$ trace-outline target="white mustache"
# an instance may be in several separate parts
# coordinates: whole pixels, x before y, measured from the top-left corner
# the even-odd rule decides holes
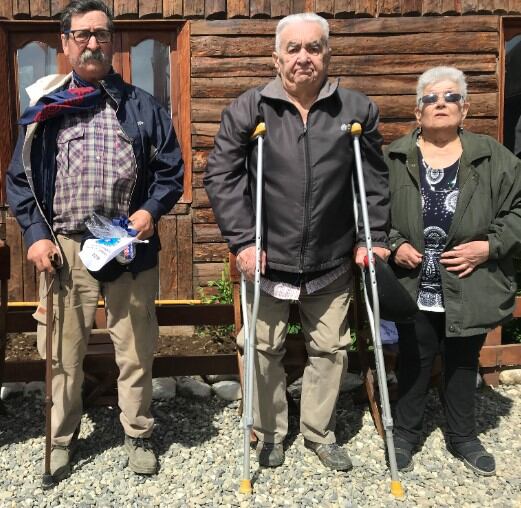
[[[89,49],[85,49],[83,53],[80,56],[80,63],[84,64],[90,60],[94,60],[99,62],[102,63],[106,63],[107,59],[106,57],[101,50],[97,50],[93,51]]]

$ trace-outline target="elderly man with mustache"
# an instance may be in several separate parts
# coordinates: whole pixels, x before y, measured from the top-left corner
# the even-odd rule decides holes
[[[21,133],[8,173],[8,202],[22,229],[29,259],[42,274],[40,289],[42,303],[47,292],[44,273],[55,271],[51,260],[58,256],[62,261],[53,283],[54,300],[52,444],[51,473],[57,482],[69,475],[82,412],[83,360],[99,297],[104,296],[108,323],[119,369],[118,396],[130,468],[139,475],[156,473],[157,460],[150,442],[154,421],[150,411],[153,355],[158,332],[154,301],[158,286],[157,254],[160,246],[155,223],[171,209],[182,194],[183,162],[169,113],[144,91],[124,82],[112,69],[113,25],[110,11],[101,0],[75,0],[63,10],[61,18],[61,39],[65,56],[69,59],[73,72],[66,76],[49,76],[32,85],[32,97],[38,97],[20,118]],[[112,218],[129,215],[128,221],[141,239],[149,239],[148,244],[137,245],[134,260],[113,261],[107,270],[89,273],[78,257],[86,229],[85,222],[93,212]],[[38,350],[45,356],[45,313],[41,305],[34,316],[39,321]]]

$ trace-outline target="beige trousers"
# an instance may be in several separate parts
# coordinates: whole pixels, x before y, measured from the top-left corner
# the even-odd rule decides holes
[[[300,431],[307,440],[329,444],[335,442],[336,406],[340,387],[347,368],[347,347],[350,343],[350,332],[347,319],[347,313],[352,291],[351,275],[346,273],[324,288],[310,295],[301,295],[298,304],[308,357],[303,377],[301,401]],[[285,341],[288,325],[290,302],[277,299],[261,291],[260,302],[256,328],[254,391],[253,402],[254,430],[261,441],[282,443],[288,431],[286,389],[286,377],[282,362],[285,352]],[[253,286],[250,282],[247,286],[247,300],[250,314],[253,298]],[[238,343],[241,348],[244,344],[244,330],[238,334]]]
[[[54,299],[54,316],[52,382],[53,405],[52,410],[52,443],[59,445],[68,445],[81,419],[82,407],[83,362],[100,294],[104,297],[107,315],[107,324],[115,349],[115,359],[120,371],[117,384],[121,423],[126,434],[132,437],[147,437],[151,435],[154,421],[151,415],[153,354],[157,343],[158,329],[154,302],[158,287],[158,267],[139,273],[135,278],[129,273],[124,273],[115,281],[101,283],[91,276],[79,258],[80,242],[79,235],[68,236],[58,235],[58,241],[64,256],[64,266],[58,271],[53,285]],[[46,296],[45,277],[43,273],[40,280],[40,296],[41,304],[34,316],[38,321],[37,339],[39,354],[45,359],[45,314]]]

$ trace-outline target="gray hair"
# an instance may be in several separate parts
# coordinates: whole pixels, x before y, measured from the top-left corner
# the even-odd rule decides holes
[[[416,96],[417,104],[419,105],[421,101],[421,97],[424,95],[424,91],[427,86],[435,84],[442,81],[449,80],[455,83],[458,87],[458,91],[466,101],[467,97],[467,85],[466,78],[463,72],[455,67],[447,66],[436,66],[438,67],[433,67],[425,71],[418,79],[416,91]]]
[[[280,33],[288,26],[296,23],[305,22],[309,22],[318,23],[322,29],[324,42],[328,43],[329,35],[329,26],[327,21],[322,17],[314,13],[308,12],[304,13],[301,13],[289,15],[281,19],[278,23],[276,28],[275,47],[277,54],[280,50]]]

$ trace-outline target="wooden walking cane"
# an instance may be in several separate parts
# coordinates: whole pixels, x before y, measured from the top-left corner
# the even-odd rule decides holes
[[[55,483],[52,475],[50,471],[51,447],[51,412],[53,404],[52,397],[52,346],[54,322],[53,300],[55,273],[49,272],[45,272],[46,298],[46,354],[45,365],[46,369],[45,380],[45,408],[46,412],[45,419],[45,453],[44,472],[42,480],[42,488],[47,489],[53,487]],[[55,255],[50,261],[55,269],[58,263]]]

